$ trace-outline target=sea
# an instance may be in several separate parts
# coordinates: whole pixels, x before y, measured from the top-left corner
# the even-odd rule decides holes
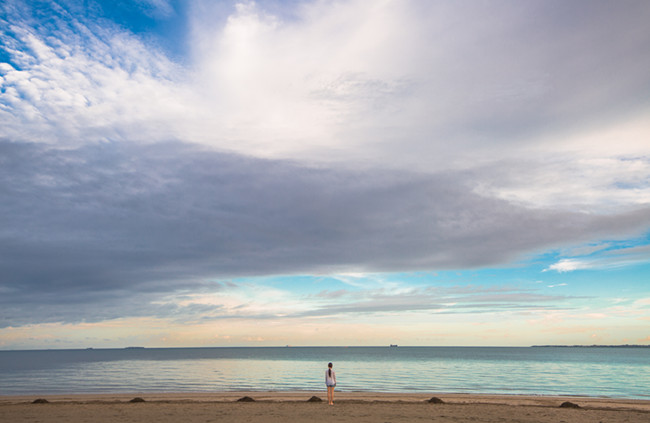
[[[147,348],[60,350],[0,351],[0,395],[35,395],[129,393],[197,393],[247,391],[324,391],[324,372],[331,361],[337,377],[337,390],[342,392],[451,393],[584,396],[617,398],[650,399],[650,348],[618,347],[387,347],[262,347],[220,348]]]

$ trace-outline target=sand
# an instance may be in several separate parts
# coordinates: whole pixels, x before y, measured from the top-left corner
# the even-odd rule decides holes
[[[149,422],[156,423],[177,422],[198,423],[221,422],[289,422],[294,423],[323,421],[330,422],[418,422],[422,421],[459,422],[600,423],[650,423],[650,400],[631,400],[579,397],[504,396],[495,395],[336,393],[335,406],[328,406],[326,401],[318,403],[306,402],[310,397],[315,396],[326,399],[326,392],[275,393],[239,392],[235,393],[193,394],[148,394],[68,395],[42,396],[49,402],[44,404],[32,404],[36,397],[0,396],[0,422],[81,422],[105,423],[110,422]],[[443,400],[445,404],[432,404],[425,401],[434,396]],[[559,408],[566,400],[582,408]],[[253,398],[256,402],[238,402],[244,395]],[[135,397],[141,397],[146,402],[134,403],[128,402]]]

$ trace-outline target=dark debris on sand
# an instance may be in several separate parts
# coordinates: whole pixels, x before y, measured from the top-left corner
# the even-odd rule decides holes
[[[565,402],[563,402],[560,406],[560,408],[572,408],[577,409],[581,408],[580,406],[574,403],[567,401]]]
[[[245,396],[237,400],[237,402],[255,402],[255,399],[252,398],[248,396]]]

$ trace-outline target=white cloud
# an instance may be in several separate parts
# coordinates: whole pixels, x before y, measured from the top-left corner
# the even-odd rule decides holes
[[[54,38],[28,26],[28,20],[15,22],[10,33],[1,34],[9,48],[15,67],[5,63],[0,71],[2,75],[0,101],[4,106],[3,124],[4,136],[11,139],[71,146],[83,143],[102,141],[158,141],[180,136],[179,118],[187,112],[191,94],[185,91],[180,68],[162,55],[132,36],[110,27],[100,27],[72,18],[70,22],[60,19],[61,32]]]
[[[643,241],[635,240],[629,240],[629,245],[616,247],[616,243],[612,242],[599,245],[590,245],[568,249],[566,253],[572,253],[576,255],[571,258],[564,258],[544,269],[544,272],[553,270],[561,273],[589,269],[611,269],[629,266],[633,266],[642,263],[647,262],[650,257],[650,246],[635,244]],[[582,257],[578,256],[577,253],[583,253]]]
[[[476,169],[476,192],[537,208],[576,209],[592,213],[609,213],[632,206],[650,205],[650,122],[648,109],[638,92],[647,86],[647,77],[635,71],[643,60],[631,54],[617,71],[628,73],[631,80],[602,89],[611,79],[588,65],[592,62],[611,67],[610,55],[619,55],[618,50],[596,49],[586,39],[607,37],[594,21],[572,28],[566,40],[543,29],[544,20],[554,21],[554,14],[538,4],[516,10],[498,7],[486,10],[434,3],[349,1],[304,3],[294,11],[293,20],[267,13],[262,4],[241,3],[222,27],[213,27],[210,14],[195,17],[195,65],[201,85],[206,88],[205,108],[214,112],[193,134],[195,141],[259,156],[326,162],[360,163],[428,172],[457,168]],[[650,40],[638,33],[626,42],[643,47]],[[521,24],[531,28],[528,34],[515,33]],[[636,104],[628,110],[620,111],[621,104]],[[615,17],[629,23],[630,16]]]
[[[3,72],[3,127],[8,137],[61,143],[90,142],[109,139],[150,142],[178,139],[255,156],[400,168],[427,172],[455,168],[482,169],[476,180],[476,192],[538,207],[577,206],[587,210],[607,211],[616,206],[646,205],[650,202],[648,165],[650,128],[647,108],[637,87],[647,87],[647,76],[634,70],[643,68],[643,58],[636,54],[620,57],[620,50],[602,47],[595,51],[591,40],[612,36],[590,20],[550,33],[544,27],[563,11],[547,10],[542,1],[523,8],[466,6],[458,4],[356,0],[345,2],[316,1],[300,3],[283,15],[282,8],[268,9],[266,3],[242,2],[231,8],[210,1],[193,1],[189,20],[191,53],[186,68],[176,65],[142,40],[116,27],[101,27],[75,16],[54,15],[60,29],[56,39],[29,27],[27,20],[13,19],[14,40],[3,35],[21,69]],[[590,62],[611,66],[610,55],[616,54],[619,78],[608,92],[600,88],[611,80]],[[620,12],[611,17],[612,25],[642,21],[643,10],[634,15]],[[141,0],[140,4],[167,14],[174,12],[171,4],[162,0]],[[625,39],[631,47],[648,45],[644,32],[634,32]],[[613,110],[611,118],[599,119],[600,113]],[[628,112],[619,111],[621,104],[633,105]],[[572,57],[578,52],[586,57],[583,62]],[[517,31],[523,26],[529,28],[523,35]],[[568,38],[559,37],[567,29]]]
[[[222,27],[215,27],[210,13],[194,17],[195,39],[194,65],[205,96],[203,109],[212,111],[208,124],[197,128],[194,139],[220,148],[228,148],[248,154],[306,159],[331,160],[341,153],[359,155],[369,139],[368,130],[401,114],[393,113],[396,107],[403,107],[403,97],[409,85],[408,78],[414,68],[404,62],[404,46],[413,45],[407,18],[408,8],[392,2],[365,2],[333,3],[318,2],[300,6],[295,13],[299,16],[291,21],[270,14],[254,3],[239,4]]]
[[[533,156],[541,159],[527,158],[519,162],[501,163],[502,170],[494,169],[486,170],[476,191],[484,195],[494,196],[533,207],[579,210],[595,213],[608,213],[630,207],[642,207],[650,204],[650,144],[646,142],[650,137],[650,119],[645,115],[627,122],[619,122],[613,127],[598,128],[609,135],[583,134],[577,139],[562,139],[566,144],[557,148],[553,154],[548,153],[552,144],[540,142]]]
[[[576,271],[577,270],[589,269],[592,265],[588,262],[577,259],[562,259],[556,263],[551,265],[543,271],[556,271],[560,273]]]

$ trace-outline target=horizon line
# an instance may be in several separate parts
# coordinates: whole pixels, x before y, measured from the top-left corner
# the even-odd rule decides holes
[[[405,345],[401,346],[393,344],[389,345],[339,345],[321,346],[299,345],[280,345],[258,346],[197,346],[175,347],[146,347],[142,346],[110,347],[49,348],[5,349],[0,348],[0,352],[19,352],[42,351],[86,351],[109,350],[125,350],[186,349],[223,349],[248,348],[252,349],[257,348],[276,348],[280,349],[293,348],[397,348],[650,348],[650,345],[634,344],[542,344],[523,346],[501,345],[458,345],[454,346],[436,345]]]

